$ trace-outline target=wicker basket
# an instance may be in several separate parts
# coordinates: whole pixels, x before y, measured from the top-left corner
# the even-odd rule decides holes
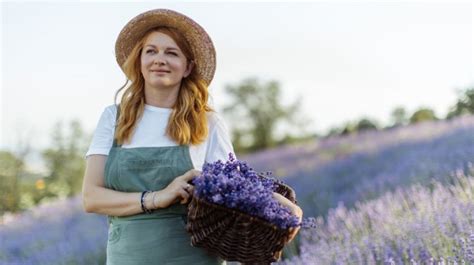
[[[228,261],[237,261],[246,264],[268,264],[279,260],[281,256],[282,250],[289,237],[289,229],[282,229],[258,217],[254,217],[235,209],[231,209],[199,199],[194,196],[188,206],[188,218],[186,229],[191,234],[191,242],[192,246],[203,248],[212,253]],[[294,190],[290,187],[284,184],[277,183],[278,186],[275,192],[284,196],[292,202],[297,203]],[[266,176],[258,175],[263,178]]]

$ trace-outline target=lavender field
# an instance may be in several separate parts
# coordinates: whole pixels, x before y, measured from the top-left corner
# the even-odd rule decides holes
[[[99,215],[85,213],[82,209],[82,198],[78,197],[60,200],[37,207],[19,215],[9,215],[3,217],[3,222],[0,226],[0,264],[11,265],[74,264],[105,264],[105,248],[107,240],[107,219]]]
[[[357,134],[320,140],[304,144],[273,149],[246,156],[239,156],[239,160],[245,160],[258,171],[271,171],[295,189],[299,203],[307,216],[318,216],[319,227],[315,230],[300,230],[300,256],[280,263],[285,264],[407,264],[438,259],[464,260],[466,264],[473,262],[474,192],[473,168],[474,158],[474,116],[463,116],[449,121],[426,122],[384,131],[368,131]],[[104,264],[107,235],[107,222],[104,216],[83,213],[80,196],[42,206],[17,216],[3,217],[3,222],[0,226],[0,264]]]
[[[434,188],[424,187],[418,184],[406,189],[397,189],[393,192],[388,192],[378,199],[364,203],[356,203],[355,209],[348,209],[342,203],[336,208],[329,211],[326,223],[322,218],[318,218],[319,229],[309,232],[302,229],[301,255],[292,259],[278,264],[408,264],[474,264],[474,164],[469,164],[471,175],[464,175],[460,170],[451,177],[455,185],[444,186],[439,182],[434,183]]]
[[[349,208],[355,205],[356,201],[363,201],[377,198],[387,191],[392,191],[398,187],[407,187],[416,183],[427,185],[433,180],[437,180],[444,184],[449,184],[449,173],[458,170],[466,171],[469,163],[474,161],[474,115],[468,115],[447,121],[430,121],[384,131],[368,131],[343,137],[336,137],[295,146],[291,146],[269,150],[247,156],[242,156],[238,159],[250,161],[256,171],[272,171],[274,175],[281,178],[296,190],[299,201],[306,215],[311,216],[326,215],[329,209],[337,207],[338,203],[342,202]]]

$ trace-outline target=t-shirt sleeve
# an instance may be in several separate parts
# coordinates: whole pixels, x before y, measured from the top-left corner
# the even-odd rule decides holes
[[[110,106],[105,108],[101,115],[93,135],[91,144],[90,144],[89,148],[84,157],[85,158],[90,155],[97,154],[108,155],[111,148],[113,144],[114,128],[115,124],[115,116],[114,109]]]
[[[214,125],[211,129],[211,132],[209,138],[208,147],[206,152],[205,161],[211,163],[220,160],[224,162],[228,160],[229,156],[229,153],[232,153],[237,160],[236,154],[235,155],[228,128],[224,120],[216,113],[214,113],[214,117],[215,121]]]

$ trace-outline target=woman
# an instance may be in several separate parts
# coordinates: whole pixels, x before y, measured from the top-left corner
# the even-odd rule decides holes
[[[83,187],[83,202],[85,211],[107,215],[110,224],[107,247],[107,264],[226,264],[222,259],[200,248],[192,247],[186,229],[187,205],[193,192],[193,186],[188,183],[199,174],[204,163],[227,159],[229,151],[234,153],[225,122],[208,105],[208,87],[214,75],[216,58],[214,47],[210,38],[203,28],[189,18],[173,10],[157,9],[145,12],[132,19],[121,31],[115,44],[116,58],[128,81],[115,96],[131,81],[122,96],[120,104],[107,106],[101,116],[86,156],[87,164]],[[282,196],[274,195],[301,218],[301,209]],[[296,234],[299,229],[294,229],[290,241]]]

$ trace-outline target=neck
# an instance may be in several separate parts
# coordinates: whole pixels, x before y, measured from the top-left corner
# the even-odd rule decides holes
[[[174,105],[176,101],[178,95],[179,89],[179,85],[172,88],[163,88],[145,87],[145,103],[152,106],[163,108],[172,108]]]

